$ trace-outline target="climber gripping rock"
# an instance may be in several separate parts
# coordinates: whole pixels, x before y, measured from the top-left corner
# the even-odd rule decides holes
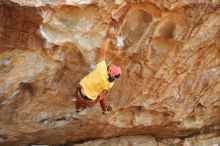
[[[119,78],[121,74],[121,70],[119,66],[111,65],[107,66],[105,59],[106,50],[108,49],[111,42],[111,41],[110,37],[104,41],[103,47],[98,50],[97,57],[97,64],[95,70],[94,70],[82,79],[79,84],[81,86],[77,88],[76,99],[76,112],[79,112],[86,108],[86,106],[92,106],[99,102],[102,109],[102,113],[104,114],[113,110],[112,109],[111,105],[107,106],[106,94],[108,91],[113,85],[115,81]]]

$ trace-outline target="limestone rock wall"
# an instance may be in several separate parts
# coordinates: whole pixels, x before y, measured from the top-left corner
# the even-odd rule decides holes
[[[150,136],[141,135],[131,136],[124,136],[116,137],[108,139],[104,139],[94,140],[80,144],[74,144],[74,146],[101,146],[105,145],[112,146],[120,145],[131,146],[169,146],[173,145],[178,146],[218,146],[220,142],[220,138],[218,137],[214,137],[217,135],[215,134],[206,134],[204,135],[195,136],[188,138],[184,139],[157,139],[157,141],[154,137]]]
[[[218,132],[214,137],[218,137],[220,128],[220,32],[220,4],[218,0],[191,1],[183,0],[179,1],[171,0],[142,0],[138,1],[114,0],[87,0],[83,1],[71,0],[30,0],[0,0],[0,7],[0,126],[0,145],[56,144],[75,143],[92,139],[108,138],[125,135],[152,135],[156,138],[179,138],[184,139],[196,135],[213,132]],[[122,76],[116,83],[107,96],[108,102],[113,105],[113,113],[102,115],[98,104],[79,114],[75,113],[74,104],[70,97],[75,91],[77,85],[81,78],[90,72],[94,67],[97,48],[101,47],[106,35],[107,31],[115,31],[115,40],[123,40],[122,46],[111,46],[107,52],[107,60],[109,64],[113,63],[122,67]],[[153,138],[154,144],[158,142]]]

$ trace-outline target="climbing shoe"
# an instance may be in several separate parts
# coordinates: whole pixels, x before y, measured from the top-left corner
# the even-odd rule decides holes
[[[106,111],[102,111],[102,114],[106,114],[110,112],[112,112],[112,106],[108,105],[107,108],[107,110]]]
[[[76,109],[77,114],[78,113],[86,109],[88,107],[85,105],[81,105],[80,109]]]
[[[108,104],[107,111],[111,112],[112,111],[112,107],[113,106],[109,105]]]

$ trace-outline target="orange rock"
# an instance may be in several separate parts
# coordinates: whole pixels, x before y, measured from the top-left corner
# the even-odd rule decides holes
[[[219,134],[214,131],[219,131],[220,113],[220,66],[219,40],[220,18],[217,2],[200,1],[150,0],[115,1],[109,0],[80,0],[70,1],[33,0],[29,1],[19,0],[8,1],[4,0],[0,2],[0,126],[0,145],[27,145],[38,144],[59,145],[66,144],[70,145],[93,139],[101,139],[94,142],[82,143],[86,145],[100,145],[104,143],[115,145],[119,144],[124,145],[130,144],[137,145],[157,145],[161,146],[170,145],[215,145],[219,143]],[[106,37],[107,31],[114,29],[111,39],[121,38],[124,45],[117,49],[113,43],[107,51],[107,60],[109,64],[113,63],[121,67],[122,75],[109,92],[107,96],[108,103],[113,106],[113,113],[103,115],[97,105],[77,114],[74,108],[74,103],[71,99],[81,78],[88,74],[93,68],[96,54]],[[213,133],[209,135],[201,135],[205,133]],[[112,138],[106,140],[101,138]]]

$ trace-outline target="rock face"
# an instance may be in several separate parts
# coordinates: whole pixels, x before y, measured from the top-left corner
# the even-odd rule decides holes
[[[209,134],[205,134],[207,135],[202,135],[184,139],[185,140],[179,139],[172,139],[160,140],[156,141],[152,136],[147,136],[141,135],[137,136],[122,136],[109,139],[93,140],[89,142],[86,142],[82,144],[76,144],[73,146],[101,146],[105,145],[112,146],[120,145],[125,146],[168,146],[172,145],[183,146],[218,146],[220,142],[220,141],[219,137],[214,137],[217,135]]]
[[[108,140],[98,140],[96,145],[108,144],[115,145],[120,141],[124,145],[164,145],[177,144],[187,146],[215,145],[220,144],[219,136],[220,126],[220,11],[220,4],[218,0],[191,1],[185,0],[142,0],[138,1],[114,0],[64,0],[60,1],[42,0],[1,0],[0,5],[0,125],[0,145],[20,145],[43,144],[57,145],[62,144],[72,144],[93,139],[112,138]],[[78,114],[74,111],[74,102],[69,97],[74,93],[79,81],[93,69],[97,52],[97,48],[101,47],[108,30],[115,31],[115,38],[118,42],[117,46],[113,46],[107,50],[107,62],[119,65],[122,69],[122,76],[115,84],[107,96],[108,102],[113,105],[113,112],[103,116],[98,104]],[[92,141],[82,145],[95,145]],[[124,135],[144,135],[142,136],[123,136]],[[201,135],[207,133],[212,133],[205,136]],[[111,137],[122,136],[118,138]]]

